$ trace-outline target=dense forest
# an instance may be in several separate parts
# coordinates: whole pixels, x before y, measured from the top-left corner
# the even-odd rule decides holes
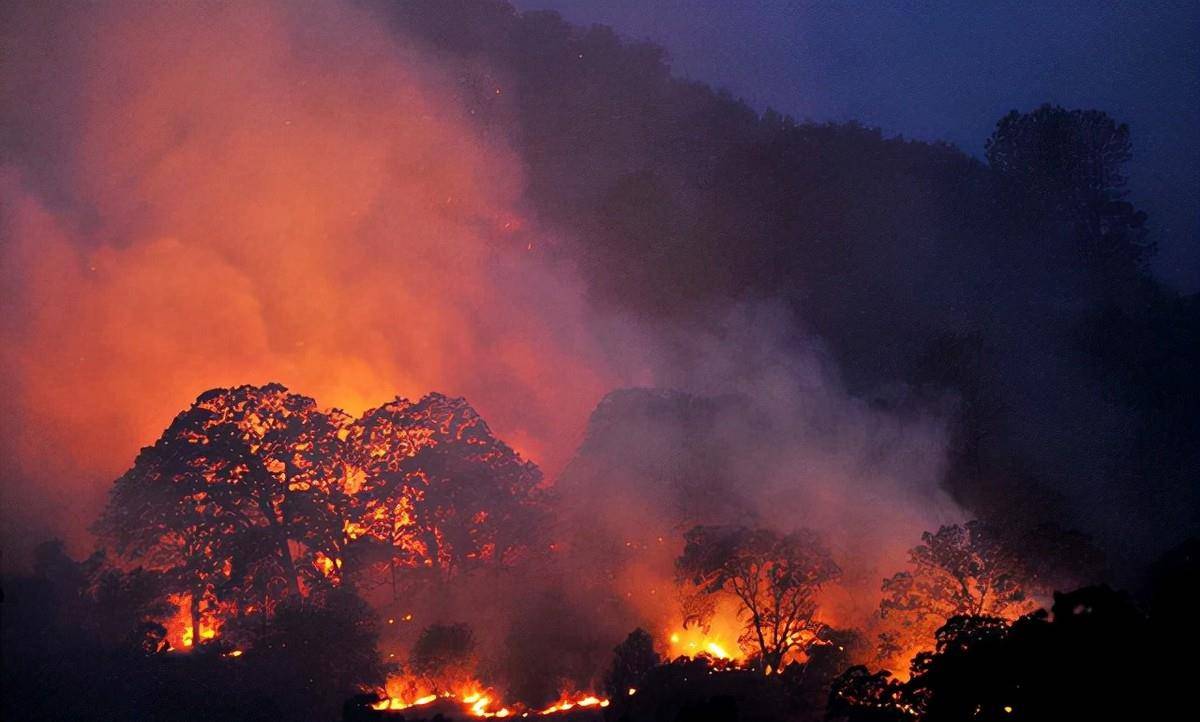
[[[638,318],[665,338],[680,389],[690,385],[697,336],[733,345],[728,309],[767,308],[784,322],[784,351],[818,355],[866,414],[943,420],[946,456],[930,483],[968,515],[899,542],[906,551],[867,583],[869,620],[842,613],[875,569],[803,517],[781,530],[743,487],[765,454],[790,442],[793,420],[737,393],[617,390],[601,401],[574,456],[555,479],[499,437],[466,401],[432,393],[414,402],[399,398],[352,416],[278,384],[212,389],[180,412],[115,482],[92,527],[98,550],[78,560],[57,540],[39,545],[31,571],[4,571],[2,716],[6,719],[312,720],[556,714],[613,720],[1027,720],[1165,717],[1183,700],[1185,657],[1200,636],[1194,616],[1200,502],[1200,297],[1169,289],[1149,272],[1156,237],[1125,172],[1137,145],[1136,120],[1050,104],[1011,111],[975,149],[909,140],[854,123],[814,123],[752,108],[724,91],[673,76],[664,49],[496,0],[362,1],[399,40],[440,64],[481,137],[517,155],[524,173],[519,205],[545,234],[539,252],[581,277],[595,314]],[[730,638],[704,637],[699,650],[668,641],[622,584],[680,602],[682,631],[733,626]],[[623,504],[631,510],[621,526],[608,518]]]

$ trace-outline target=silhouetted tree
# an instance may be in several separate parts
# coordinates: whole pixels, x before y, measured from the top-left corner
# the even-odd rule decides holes
[[[35,551],[34,574],[53,585],[58,606],[55,610],[59,623],[76,628],[80,633],[106,646],[143,650],[149,645],[155,653],[164,649],[159,631],[163,628],[157,622],[170,614],[174,607],[164,599],[166,581],[162,575],[139,567],[127,571],[113,566],[104,551],[98,551],[78,563],[68,555],[61,540],[53,540],[39,545]]]
[[[660,655],[655,651],[653,639],[649,633],[639,627],[632,631],[613,651],[613,659],[604,681],[604,688],[609,698],[619,705],[630,695],[630,690],[636,690],[645,676],[662,661]]]
[[[827,719],[849,722],[906,722],[912,718],[905,696],[904,685],[893,679],[890,671],[882,670],[872,674],[866,666],[857,665],[849,668],[835,680],[831,687],[827,711]]]
[[[934,631],[956,616],[996,616],[1011,619],[1034,609],[1036,605],[1025,585],[1028,570],[1022,559],[1001,536],[998,528],[974,519],[962,525],[943,526],[935,533],[924,532],[921,543],[909,551],[910,570],[897,573],[883,582],[880,616],[894,623],[893,628],[881,634],[881,656],[888,657],[933,639]]]
[[[115,482],[108,505],[95,529],[123,556],[166,574],[191,600],[193,627],[198,629],[202,602],[232,593],[262,599],[300,594],[302,577],[312,583],[324,581],[326,571],[315,565],[317,553],[337,555],[343,539],[338,472],[338,419],[320,412],[312,399],[288,393],[284,387],[273,384],[259,388],[250,386],[207,391],[186,411],[178,416],[153,446],[142,450],[133,467]],[[308,556],[310,563],[297,566],[293,544]]]
[[[784,673],[794,690],[800,706],[818,712],[823,712],[827,707],[832,681],[852,665],[853,661],[866,657],[869,651],[870,644],[862,634],[853,629],[836,629],[827,627],[818,633],[817,639],[807,647],[804,664],[794,663],[785,668]]]
[[[732,527],[696,526],[685,535],[685,549],[676,562],[676,574],[681,583],[690,586],[703,604],[688,622],[705,622],[704,600],[718,594],[733,595],[740,603],[748,619],[740,642],[759,653],[761,670],[778,671],[785,656],[794,649],[803,649],[814,640],[822,625],[816,619],[817,606],[816,597],[822,586],[840,576],[840,570],[815,532],[801,529],[785,535],[769,530]]]
[[[172,606],[165,600],[163,575],[140,568],[125,571],[109,566],[102,553],[84,562],[89,568],[89,583],[86,591],[90,613],[85,618],[90,631],[100,642],[113,645],[123,644],[150,653],[165,651],[169,646],[165,641],[166,631],[160,622],[172,612]]]
[[[1127,181],[1122,167],[1132,156],[1129,128],[1099,111],[1070,111],[1058,106],[1044,104],[1029,114],[1012,111],[1001,119],[986,144],[986,156],[991,167],[1003,176],[1019,180],[1038,196],[1058,202],[1081,204],[1095,198],[1119,194]],[[1068,204],[1063,210],[1073,210]]]
[[[935,650],[916,655],[908,682],[897,683],[885,672],[872,675],[863,667],[852,668],[835,681],[830,702],[830,717],[845,720],[897,719],[896,712],[921,722],[947,722],[958,720],[1164,719],[1179,715],[1185,691],[1165,658],[1155,653],[1157,643],[1142,613],[1127,596],[1104,587],[1087,587],[1068,593],[1055,593],[1051,615],[1041,610],[1012,622],[997,617],[955,616],[937,632]]]
[[[348,443],[354,472],[362,477],[360,525],[363,533],[392,545],[394,564],[405,567],[441,569],[448,574],[457,569],[482,564],[503,564],[534,541],[544,509],[538,488],[542,477],[536,465],[526,461],[493,434],[476,412],[464,401],[432,393],[415,403],[400,399],[365,413],[349,430]]]
[[[1120,274],[1123,280],[1142,270],[1154,247],[1146,240],[1146,215],[1125,201],[1127,179],[1123,167],[1132,156],[1129,128],[1097,110],[1071,110],[1047,104],[1029,113],[1011,112],[999,121],[985,148],[990,167],[1021,194],[1027,205],[1041,213],[1044,221],[1064,221],[1072,225],[1080,254],[1076,259],[1107,274]]]
[[[227,580],[233,553],[233,544],[240,525],[217,506],[199,503],[207,494],[202,476],[175,468],[172,447],[161,441],[155,446],[142,450],[133,469],[116,481],[109,495],[109,502],[95,527],[98,536],[123,558],[160,572],[166,581],[166,590],[188,595],[193,639],[198,639],[203,606],[215,604],[214,586]]]

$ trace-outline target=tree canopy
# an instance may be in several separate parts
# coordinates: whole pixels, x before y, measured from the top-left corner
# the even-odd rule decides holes
[[[909,570],[897,573],[883,582],[880,615],[893,623],[892,629],[881,634],[881,652],[885,656],[911,650],[912,645],[933,639],[933,632],[955,616],[1015,618],[1036,608],[1036,603],[1028,586],[1031,581],[1025,561],[992,525],[976,520],[960,525],[942,526],[936,533],[924,532],[921,544],[909,551]]]
[[[163,575],[167,590],[189,600],[192,629],[199,629],[202,618],[249,612],[269,614],[281,600],[352,582],[344,573],[345,562],[384,557],[384,568],[433,569],[449,574],[481,564],[504,565],[535,542],[543,509],[540,471],[497,438],[465,401],[432,394],[415,403],[399,399],[354,419],[339,411],[323,411],[311,400],[276,384],[209,390],[175,419],[153,446],[142,450],[132,468],[115,481],[108,504],[96,526],[100,538],[126,562],[140,564]],[[361,577],[378,572],[367,563],[351,566]]]

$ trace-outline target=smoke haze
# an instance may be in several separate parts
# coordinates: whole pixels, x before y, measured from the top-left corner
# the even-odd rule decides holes
[[[936,491],[943,433],[934,421],[904,424],[845,396],[823,352],[796,332],[787,312],[766,303],[710,308],[719,322],[650,321],[592,309],[569,256],[541,251],[566,244],[523,206],[524,167],[501,134],[475,123],[461,94],[457,63],[439,59],[386,31],[376,15],[341,4],[284,5],[270,3],[148,8],[51,6],[14,9],[6,27],[4,212],[6,321],[4,443],[13,463],[6,483],[5,548],[28,532],[65,535],[80,549],[109,482],[202,389],[273,380],[354,414],[398,394],[415,398],[432,389],[468,398],[506,441],[554,474],[573,454],[590,411],[608,390],[629,385],[658,385],[708,395],[741,394],[763,405],[776,432],[802,425],[786,443],[738,433],[739,420],[729,420],[729,452],[763,459],[756,480],[730,477],[730,488],[767,522],[848,530],[867,526],[835,522],[853,506],[856,519],[876,512],[859,501],[864,477],[886,479],[869,493],[902,512],[901,546],[945,514],[920,512]],[[493,93],[502,104],[507,90],[497,70]]]
[[[278,380],[355,414],[398,394],[417,397],[432,388],[467,397],[524,453],[554,468],[570,452],[590,408],[617,380],[601,362],[585,330],[577,285],[530,250],[544,241],[521,214],[521,165],[502,144],[482,141],[453,96],[454,78],[425,63],[367,15],[339,4],[237,4],[224,5],[11,7],[5,40],[4,260],[6,322],[3,376],[6,459],[6,542],[24,528],[67,535],[78,545],[110,482],[180,409],[205,388]]]

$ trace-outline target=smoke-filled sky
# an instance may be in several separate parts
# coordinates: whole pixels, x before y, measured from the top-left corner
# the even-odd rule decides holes
[[[1161,246],[1153,267],[1164,280],[1189,293],[1200,290],[1200,141],[1195,131],[1200,122],[1200,2],[1158,0],[1135,3],[1088,1],[1021,3],[1001,0],[837,2],[682,0],[518,0],[520,9],[554,9],[578,24],[604,23],[627,35],[661,44],[669,51],[675,73],[727,88],[760,110],[771,107],[799,118],[859,121],[912,138],[949,141],[978,156],[997,119],[1012,109],[1026,110],[1044,102],[1102,110],[1133,127],[1135,152],[1130,175],[1136,201],[1151,213]]]
[[[534,267],[539,238],[521,218],[521,166],[501,143],[480,141],[454,96],[454,83],[386,32],[372,17],[335,3],[285,9],[281,4],[23,7],[5,31],[5,162],[2,170],[5,304],[4,397],[7,521],[15,517],[76,538],[96,512],[108,484],[199,392],[212,387],[278,380],[329,405],[358,413],[400,394],[414,398],[435,389],[470,398],[518,450],[553,465],[562,463],[594,403],[617,379],[605,378],[567,275]]]
[[[32,6],[15,9],[5,30],[3,207],[5,338],[3,361],[4,536],[9,553],[50,534],[65,535],[78,552],[111,482],[197,394],[212,387],[274,382],[356,414],[399,395],[416,398],[431,390],[467,397],[507,442],[554,474],[575,451],[589,414],[606,392],[629,385],[671,385],[703,393],[741,392],[787,409],[808,398],[807,415],[879,419],[821,434],[807,473],[829,498],[827,521],[857,489],[881,499],[909,541],[933,523],[958,516],[936,488],[943,436],[937,420],[920,419],[905,431],[900,421],[863,413],[816,358],[780,350],[788,326],[771,307],[727,309],[729,333],[717,337],[673,329],[672,343],[690,362],[667,362],[649,321],[593,311],[569,263],[546,260],[540,248],[560,242],[522,207],[523,166],[501,137],[482,133],[458,94],[454,63],[434,61],[369,13],[346,3],[228,5]],[[794,464],[809,441],[783,443]],[[801,522],[820,525],[820,503]],[[494,95],[504,97],[504,80],[498,74]],[[782,368],[791,380],[774,383]]]
[[[746,481],[744,488],[804,501],[805,515],[756,496],[789,519],[851,535],[884,508],[890,556],[941,522],[1029,503],[1014,492],[1030,478],[1042,513],[1143,553],[1194,522],[1182,478],[1196,457],[1185,430],[1157,407],[1135,408],[1141,376],[1114,385],[1100,359],[1080,359],[1075,312],[1095,302],[1079,259],[1058,254],[1052,243],[1012,236],[991,215],[988,168],[937,146],[890,143],[853,129],[782,130],[708,89],[671,81],[655,50],[493,2],[395,3],[11,4],[0,18],[0,256],[3,306],[0,399],[5,553],[57,533],[82,552],[108,486],[181,410],[206,388],[274,382],[355,414],[400,395],[415,399],[432,390],[467,398],[503,439],[555,476],[573,456],[595,405],[612,389],[651,385],[716,396],[737,392],[799,424],[796,436],[776,444],[767,485]],[[1195,165],[1195,84],[1178,59],[1195,50],[1179,36],[1185,17],[1151,43],[1140,25],[1098,61],[1118,13],[1071,13],[1094,24],[1072,35],[1057,12],[1038,15],[1028,38],[1016,29],[1021,13],[902,12],[698,3],[652,7],[563,5],[577,21],[603,20],[667,44],[677,70],[802,117],[855,118],[901,133],[951,139],[975,154],[999,114],[1049,100],[1103,108],[1134,125],[1136,198],[1149,197],[1162,276],[1185,287],[1194,275]],[[972,389],[996,411],[983,419],[994,459],[950,490],[945,453],[957,399]],[[967,357],[943,359],[932,382],[913,370],[946,340],[968,340]],[[933,402],[911,391],[919,384],[950,384]],[[1156,52],[1173,59],[1160,73],[1147,65]],[[970,343],[982,359],[971,377]]]

